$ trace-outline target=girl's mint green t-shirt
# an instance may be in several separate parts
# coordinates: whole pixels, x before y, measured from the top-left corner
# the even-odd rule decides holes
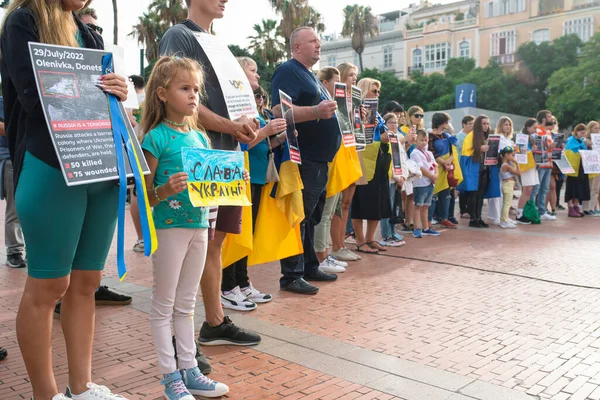
[[[158,161],[154,182],[155,188],[168,182],[170,176],[176,173],[183,172],[183,165],[181,151],[183,147],[209,148],[209,143],[203,134],[194,130],[184,133],[175,130],[162,123],[149,132],[143,139],[142,148],[152,154]],[[194,207],[190,201],[188,191],[184,191],[168,198],[153,207],[153,216],[156,229],[179,228],[208,228],[208,209],[204,207]]]

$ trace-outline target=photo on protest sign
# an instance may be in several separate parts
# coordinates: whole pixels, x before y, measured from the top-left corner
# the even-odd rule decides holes
[[[253,91],[243,69],[237,61],[229,49],[226,43],[216,36],[206,33],[198,32],[194,32],[195,37],[205,53],[218,79],[228,111],[231,120],[235,120],[245,116],[249,118],[255,118],[258,113]]]
[[[595,150],[600,151],[600,133],[596,134],[591,134],[592,149]]]
[[[117,158],[107,95],[98,87],[99,79],[102,75],[102,58],[109,53],[104,51],[49,45],[30,42],[29,48],[42,108],[65,181],[68,186],[118,179]],[[141,165],[143,174],[149,174],[149,169],[124,108],[119,101],[119,112],[125,124],[134,150]],[[133,176],[127,155],[124,150],[127,177]]]
[[[366,145],[374,143],[374,132],[378,122],[377,116],[378,104],[379,103],[377,98],[367,98],[363,100],[363,106],[367,113],[364,126],[365,143]]]
[[[362,118],[361,108],[362,102],[362,93],[361,89],[353,85],[351,89],[352,95],[352,114],[354,121],[354,125],[353,127],[356,146],[356,150],[360,151],[364,150],[366,145],[364,129]]]
[[[398,134],[387,133],[388,135],[392,152],[392,168],[393,176],[398,177],[402,176],[402,166],[400,154],[400,150],[399,146],[401,145],[399,141]]]
[[[563,174],[570,174],[575,172],[575,170],[574,169],[565,155],[564,152],[561,152],[561,156],[559,159],[553,160],[553,161],[559,169]]]
[[[490,135],[487,140],[488,150],[485,155],[484,165],[498,165],[498,157],[500,149],[499,150],[500,142],[500,135]]]
[[[553,161],[558,160],[560,160],[562,157],[563,150],[560,148],[556,148],[551,150],[551,157]]]
[[[515,155],[515,158],[518,164],[528,164],[528,154],[527,156],[528,148],[529,136],[522,133],[517,133],[515,142],[518,151]]]
[[[248,187],[243,178],[243,174],[245,167],[244,152],[193,148],[181,148],[184,171],[188,173],[188,190],[191,203],[195,207],[218,206],[245,206],[250,205],[246,192]]]
[[[286,135],[288,144],[290,160],[295,163],[301,164],[301,157],[297,135],[291,97],[281,90],[279,91],[281,103],[281,108],[283,117],[286,121],[287,126],[286,129]]]
[[[580,150],[581,158],[583,166],[584,172],[586,174],[600,174],[600,151],[596,150]]]
[[[548,165],[549,161],[548,142],[546,138],[547,137],[535,135],[533,137],[534,143],[534,147],[533,151],[534,159],[536,165]]]
[[[353,130],[351,115],[349,107],[347,88],[346,84],[342,83],[336,82],[334,88],[334,99],[337,105],[336,116],[342,136],[344,146],[351,147],[356,145]]]

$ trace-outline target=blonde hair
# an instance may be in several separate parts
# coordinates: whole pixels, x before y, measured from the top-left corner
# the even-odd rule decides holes
[[[200,85],[200,93],[204,92],[204,75],[203,70],[199,63],[192,59],[175,57],[163,56],[156,62],[146,87],[146,94],[145,106],[141,123],[141,129],[144,136],[162,122],[166,116],[166,105],[162,102],[158,96],[158,89],[161,88],[167,89],[172,80],[177,74],[182,72],[198,76],[198,81]],[[198,117],[196,111],[192,116],[186,117],[186,123],[193,129],[205,134],[204,130],[198,123]]]
[[[252,65],[257,66],[257,63],[250,57],[236,57],[236,59],[242,68],[243,69],[245,70],[249,65]]]
[[[597,121],[593,120],[588,123],[586,129],[586,137],[591,140],[591,136],[592,132],[591,131],[594,126],[596,126],[600,125],[600,123]]]
[[[358,69],[354,64],[348,63],[347,62],[339,65],[337,67],[340,73],[340,81],[344,83],[346,83],[349,74],[352,69],[356,70],[356,71],[358,75]]]
[[[366,99],[366,95],[371,89],[372,85],[376,85],[379,90],[381,87],[381,82],[378,80],[371,78],[363,78],[358,82],[357,86],[361,89],[362,93],[362,99]]]
[[[26,8],[30,10],[33,15],[36,25],[38,35],[41,43],[74,47],[78,47],[78,43],[76,38],[77,30],[77,26],[71,12],[64,11],[62,7],[62,0],[12,0],[7,9],[2,25],[2,35],[6,22],[12,13],[21,8]],[[83,9],[89,6],[92,0],[88,0],[82,8]]]
[[[329,81],[334,78],[334,76],[338,75],[339,77],[340,73],[340,72],[337,68],[329,66],[323,68],[318,71],[317,77],[321,82],[324,81]]]
[[[496,134],[504,135],[503,127],[504,125],[507,121],[510,123],[511,127],[511,131],[507,139],[512,139],[512,138],[514,134],[514,126],[512,121],[509,117],[505,116],[502,116],[498,121],[496,127]]]
[[[424,111],[420,106],[416,106],[416,105],[410,107],[407,112],[408,116],[407,121],[406,121],[408,125],[411,125],[412,123],[409,118],[418,112],[424,113]],[[423,124],[424,118],[421,119],[421,124],[417,126],[417,129],[421,129],[423,128]]]
[[[391,112],[384,115],[383,118],[386,124],[389,120],[390,120],[394,119],[399,120],[398,116],[394,113],[391,113]]]

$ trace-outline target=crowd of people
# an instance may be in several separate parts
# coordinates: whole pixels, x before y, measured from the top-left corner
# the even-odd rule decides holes
[[[598,121],[577,125],[566,142],[558,132],[557,120],[547,109],[527,121],[520,132],[528,137],[526,147],[517,147],[511,118],[501,117],[494,129],[486,115],[463,117],[461,131],[454,132],[449,114],[435,111],[427,130],[422,106],[407,109],[393,100],[376,109],[371,140],[361,149],[343,143],[334,88],[337,81],[360,89],[363,102],[379,98],[383,83],[371,78],[358,79],[358,68],[349,63],[312,72],[320,57],[320,40],[313,28],[299,27],[290,36],[291,56],[273,74],[270,93],[260,86],[257,63],[247,56],[237,59],[254,93],[258,115],[231,120],[215,70],[195,34],[209,32],[213,20],[223,17],[225,2],[214,0],[186,0],[189,18],[168,30],[159,43],[160,56],[146,84],[140,76],[131,76],[141,107],[126,114],[137,132],[151,173],[145,177],[145,188],[131,188],[131,214],[138,235],[133,251],[145,251],[136,198],[147,192],[157,234],[158,248],[152,257],[153,279],[150,325],[166,400],[192,400],[194,395],[217,398],[229,392],[228,385],[206,378],[212,367],[197,345],[256,345],[262,340],[258,334],[238,327],[223,313],[223,308],[249,312],[274,298],[253,285],[248,273],[248,256],[223,265],[222,256],[228,234],[241,234],[244,226],[254,229],[262,211],[263,193],[270,183],[288,184],[282,165],[290,149],[280,91],[291,96],[298,144],[302,160],[293,170],[301,181],[301,218],[298,235],[304,250],[281,259],[280,290],[309,295],[320,292],[315,283],[335,281],[351,262],[407,244],[402,233],[417,239],[440,236],[443,229],[457,229],[456,198],[459,204],[458,216],[474,228],[489,228],[481,213],[487,199],[487,221],[502,228],[555,220],[563,185],[570,218],[599,214],[600,177],[585,175],[579,151],[591,148],[591,134],[600,132]],[[17,337],[36,400],[92,399],[109,400],[125,399],[103,386],[92,383],[91,367],[95,301],[123,304],[132,301],[99,285],[116,224],[118,187],[113,181],[67,187],[61,173],[42,111],[27,45],[28,41],[102,50],[104,42],[89,0],[62,0],[47,4],[42,0],[10,2],[0,38],[5,117],[0,126],[0,160],[4,173],[0,193],[8,199],[5,226],[9,267],[28,267],[28,276],[17,318]],[[250,225],[239,206],[193,207],[187,193],[188,173],[183,171],[181,152],[186,147],[248,152],[249,170],[244,172],[252,200]],[[65,395],[59,392],[52,370],[52,312],[60,310],[69,364],[69,382]],[[113,73],[103,76],[98,86],[109,95],[126,101],[128,91],[126,79]],[[201,289],[206,317],[196,341],[193,320],[197,293]],[[565,176],[552,161],[552,149],[561,149],[576,171]],[[489,156],[489,136],[500,135],[497,155]],[[367,123],[367,109],[361,105],[358,118]],[[517,156],[525,151],[527,163],[517,163]],[[516,189],[521,192],[516,208],[512,208]],[[348,90],[348,110],[352,110],[352,96]],[[7,354],[0,347],[0,359]]]

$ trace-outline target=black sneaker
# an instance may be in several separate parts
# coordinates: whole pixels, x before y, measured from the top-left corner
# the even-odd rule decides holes
[[[12,268],[23,268],[27,266],[27,264],[22,254],[18,253],[16,254],[11,254],[7,255],[7,258],[6,265]]]
[[[0,347],[0,361],[3,360],[7,357],[8,353],[6,349],[2,347]]]
[[[475,220],[470,220],[469,223],[469,227],[476,228],[480,228],[483,227],[479,225],[479,221]]]
[[[196,352],[195,357],[197,361],[199,368],[203,375],[207,375],[212,372],[212,368],[208,360],[204,355],[200,349],[197,343],[195,343],[196,348]],[[177,363],[177,355],[176,340],[175,336],[172,336],[172,341],[174,349],[175,360]]]
[[[254,332],[248,331],[238,327],[232,322],[228,316],[225,316],[222,324],[213,328],[205,321],[201,328],[198,340],[198,344],[205,346],[227,345],[250,346],[259,344],[261,340],[260,336]]]
[[[95,305],[129,305],[132,301],[132,297],[119,294],[110,290],[109,290],[107,286],[100,286],[95,293]]]
[[[528,225],[532,223],[529,219],[524,216],[522,216],[518,218],[516,220],[517,224]]]
[[[476,222],[478,223],[480,227],[485,228],[489,228],[489,224],[485,223],[484,221],[480,219]]]

